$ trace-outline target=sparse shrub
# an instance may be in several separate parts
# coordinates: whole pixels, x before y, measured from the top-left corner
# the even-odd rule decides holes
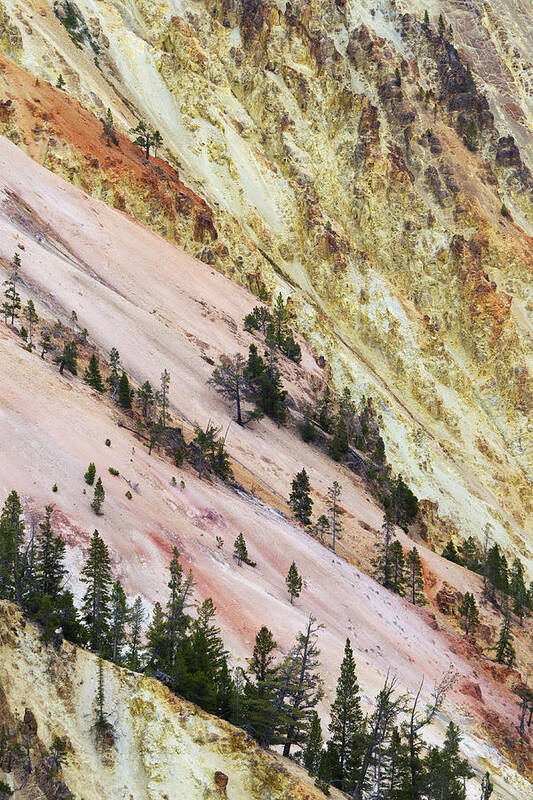
[[[127,498],[127,499],[131,500],[133,496],[130,490],[127,490],[125,494],[125,495]]]
[[[219,536],[217,534],[216,539],[217,548],[220,549],[222,548],[224,544],[224,540]]]
[[[505,204],[502,204],[500,211],[501,215],[506,218],[508,219],[512,218],[509,210],[506,206]]]
[[[58,491],[58,487],[56,483],[55,483],[52,488],[52,492],[54,492],[54,493]]]
[[[184,449],[180,447],[176,447],[173,453],[174,463],[177,467],[181,467],[184,461],[185,453]]]
[[[110,474],[114,476],[118,476],[120,471],[112,467],[109,467],[108,470]]]
[[[105,445],[108,447],[112,446],[111,445],[111,441],[109,438],[105,440]]]

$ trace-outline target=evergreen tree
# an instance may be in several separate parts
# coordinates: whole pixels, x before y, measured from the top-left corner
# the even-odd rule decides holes
[[[161,375],[161,379],[159,397],[159,404],[161,415],[161,422],[164,430],[167,426],[168,422],[170,421],[169,410],[170,403],[169,398],[170,373],[165,369]]]
[[[308,476],[304,467],[293,479],[291,493],[289,499],[289,504],[294,512],[297,519],[304,525],[309,525],[311,521],[311,515],[313,503],[310,494],[310,485]]]
[[[272,315],[265,306],[255,306],[249,314],[247,314],[244,320],[244,327],[248,332],[261,331],[264,337],[266,335],[267,329],[272,320]]]
[[[313,443],[316,439],[317,435],[316,428],[313,421],[310,406],[306,404],[303,421],[299,425],[299,430],[302,438],[305,443]]]
[[[340,414],[336,419],[334,433],[330,443],[330,454],[333,459],[338,462],[342,460],[343,456],[348,453],[349,449],[348,433],[345,420]]]
[[[29,299],[24,309],[24,316],[28,324],[28,329],[29,347],[31,351],[33,348],[33,332],[35,324],[38,322],[38,317],[33,301]]]
[[[59,370],[60,374],[63,374],[66,368],[72,375],[77,375],[77,348],[75,342],[71,341],[65,343],[61,354],[55,357],[55,361],[59,366]]]
[[[281,378],[272,349],[271,347],[268,364],[258,355],[257,347],[252,344],[249,349],[249,355],[244,375],[252,387],[254,399],[261,411],[279,423],[283,423],[286,418],[286,402],[287,392],[282,387]]]
[[[466,796],[465,780],[475,775],[467,761],[459,756],[459,745],[462,738],[458,727],[451,721],[447,727],[445,740],[442,749],[435,747],[431,748],[428,754],[426,767],[427,779],[425,791],[429,800],[439,800],[444,797],[448,800],[465,800]]]
[[[424,26],[428,27],[429,25],[429,15],[427,9],[425,9],[424,14]]]
[[[465,566],[472,571],[479,572],[481,568],[482,560],[482,554],[478,545],[473,536],[469,536],[458,549],[459,550],[461,559]]]
[[[470,635],[474,638],[479,622],[479,614],[476,602],[473,594],[466,592],[459,606],[458,611],[460,618],[460,623],[466,636]]]
[[[39,525],[40,531],[37,542],[35,555],[34,574],[35,588],[37,593],[42,596],[50,596],[51,602],[55,604],[62,591],[66,570],[64,565],[65,543],[60,535],[54,535],[52,528],[51,521],[53,506],[48,504],[45,509],[45,517]]]
[[[445,546],[442,552],[442,557],[452,562],[457,564],[461,564],[461,559],[454,543],[452,540],[449,540]]]
[[[416,605],[422,605],[425,603],[424,588],[424,582],[422,570],[422,565],[417,548],[413,547],[409,552],[406,559],[407,576],[406,581],[408,589],[408,596],[411,602]]]
[[[329,727],[330,737],[330,744],[335,753],[335,761],[334,770],[331,776],[331,782],[343,791],[348,792],[353,785],[360,765],[364,740],[364,721],[360,705],[359,688],[355,672],[355,661],[349,639],[346,639],[343,659],[337,684],[335,699],[330,710],[331,717]]]
[[[142,633],[142,629],[145,619],[145,614],[141,597],[139,594],[134,601],[129,619],[128,646],[126,660],[126,664],[128,668],[134,671],[139,671],[141,667]]]
[[[113,662],[118,664],[122,663],[123,650],[126,643],[126,631],[130,618],[131,611],[128,606],[126,596],[123,588],[120,582],[117,580],[113,582],[110,597],[110,619],[109,642],[109,657]]]
[[[95,354],[93,353],[90,358],[89,363],[84,373],[83,380],[90,386],[101,393],[105,392],[105,388],[99,366],[99,361]]]
[[[88,467],[87,471],[84,475],[84,479],[87,484],[92,486],[94,482],[96,475],[96,469],[95,465],[92,461]]]
[[[331,391],[328,385],[326,384],[318,412],[318,422],[321,428],[327,433],[329,433],[331,428],[332,422],[330,414],[331,400]]]
[[[120,378],[118,386],[118,403],[121,408],[126,409],[131,409],[132,405],[132,391],[129,382],[128,378],[125,372],[123,371]]]
[[[282,735],[283,755],[289,758],[292,745],[302,746],[307,739],[310,715],[322,696],[322,682],[318,671],[320,652],[317,643],[318,631],[320,627],[314,618],[310,617],[305,631],[297,635],[297,643],[285,660],[285,673],[289,676],[282,686],[283,708],[287,721]]]
[[[14,489],[8,496],[4,504],[0,517],[0,599],[14,600],[21,605],[23,593],[23,558],[22,549],[25,529],[21,502],[17,493]]]
[[[405,577],[404,573],[405,563],[402,545],[397,539],[391,543],[390,548],[391,582],[391,589],[398,594],[403,596],[404,592]]]
[[[59,74],[56,81],[55,87],[60,90],[64,90],[63,89],[66,84],[66,83],[61,73],[59,73]]]
[[[107,108],[106,114],[102,121],[103,131],[106,138],[107,146],[110,147],[112,143],[118,146],[118,139],[115,128],[113,116],[110,108]]]
[[[525,575],[523,565],[517,557],[513,563],[510,573],[509,590],[510,594],[513,599],[513,603],[512,610],[519,618],[521,626],[523,623],[523,619],[524,615],[528,615],[528,593],[524,579]]]
[[[439,34],[440,38],[443,38],[446,28],[443,16],[442,14],[439,14],[438,23]]]
[[[262,746],[266,746],[270,743],[278,722],[279,715],[274,705],[275,692],[277,685],[278,668],[275,662],[274,652],[278,646],[267,626],[262,626],[256,636],[252,656],[249,661],[249,672],[256,681],[249,680],[245,687],[245,709],[246,727]]]
[[[159,602],[155,602],[151,621],[147,631],[146,640],[146,652],[148,660],[148,665],[152,673],[163,671],[167,668],[167,660],[166,655],[168,651],[167,642],[167,625],[165,615]]]
[[[505,557],[501,552],[498,544],[496,543],[488,549],[486,561],[486,580],[485,593],[492,602],[496,602],[496,592],[499,591],[503,594],[507,593],[509,588],[508,582],[507,563]]]
[[[388,513],[384,516],[384,521],[381,532],[381,536],[377,544],[377,555],[374,561],[375,573],[375,579],[386,588],[393,589],[393,577],[391,553],[391,547],[394,540],[394,526],[390,514]]]
[[[299,597],[302,589],[302,579],[298,572],[295,562],[293,561],[289,569],[286,579],[286,586],[291,599],[291,605],[294,601],[294,597]]]
[[[16,251],[13,256],[11,274],[8,280],[4,281],[6,288],[4,292],[5,299],[4,310],[5,316],[10,316],[11,324],[13,326],[21,308],[21,301],[20,296],[17,291],[17,284],[21,262],[19,254]]]
[[[493,785],[490,777],[490,773],[487,771],[484,776],[481,783],[481,796],[480,800],[490,800],[493,790]]]
[[[141,404],[141,411],[143,419],[150,419],[151,414],[151,410],[153,406],[155,397],[152,387],[149,381],[145,381],[137,392],[137,396]]]
[[[135,128],[131,129],[130,133],[135,136],[133,143],[136,144],[145,151],[145,157],[146,161],[149,161],[149,157],[150,149],[153,145],[152,138],[152,132],[144,121],[140,120]]]
[[[82,601],[82,615],[88,630],[88,641],[90,649],[95,652],[101,652],[107,643],[109,635],[110,611],[110,596],[112,580],[111,576],[109,550],[100,536],[98,530],[95,530],[91,538],[85,563],[81,573],[81,581],[87,586]]]
[[[172,558],[169,565],[169,596],[167,604],[166,627],[167,638],[166,645],[168,655],[166,667],[171,674],[175,667],[179,642],[182,640],[190,623],[190,616],[186,613],[191,604],[194,583],[191,571],[184,581],[183,576],[183,569],[180,563],[178,549],[174,547],[172,553]]]
[[[120,379],[119,373],[120,363],[120,355],[118,351],[115,347],[112,347],[109,356],[109,362],[111,373],[107,378],[106,381],[109,385],[112,399],[114,399],[119,387]]]
[[[335,480],[328,490],[329,505],[328,509],[330,517],[330,529],[332,536],[332,548],[335,553],[336,551],[336,541],[342,531],[341,517],[344,512],[338,503],[342,490],[340,484]]]
[[[498,641],[495,648],[495,659],[498,663],[505,664],[511,667],[514,665],[516,654],[513,643],[514,639],[511,628],[511,617],[509,608],[505,607],[504,618],[500,630]]]
[[[409,524],[415,519],[418,511],[418,500],[403,479],[401,475],[399,475],[393,487],[391,499],[393,507],[396,509],[396,522],[401,528],[407,532]]]
[[[65,590],[59,597],[56,606],[57,620],[63,635],[69,641],[84,647],[86,643],[86,632],[79,618],[79,615],[74,603],[74,599],[72,594],[69,590]]]
[[[310,775],[317,775],[319,769],[323,746],[323,741],[322,736],[320,719],[315,709],[311,715],[311,721],[309,729],[309,734],[305,746],[303,757],[303,762]]]
[[[152,138],[155,155],[156,159],[157,157],[157,152],[160,147],[162,147],[163,143],[163,138],[159,130],[155,130]]]
[[[51,341],[50,333],[46,331],[42,331],[40,340],[39,345],[41,349],[41,359],[45,360],[45,355],[49,352],[55,350],[54,346]]]
[[[244,401],[254,399],[254,389],[247,373],[245,360],[239,352],[231,359],[226,356],[220,358],[220,363],[215,369],[209,382],[213,384],[216,390],[229,399],[235,406],[236,421],[241,427],[252,421],[261,418],[262,412],[258,409],[247,412],[245,417],[243,406]]]
[[[256,563],[250,560],[248,554],[246,543],[242,533],[239,533],[234,543],[234,550],[233,557],[237,559],[238,566],[242,566],[243,562],[251,566],[256,566]]]
[[[98,477],[95,487],[94,492],[93,500],[91,504],[91,507],[96,514],[100,516],[103,512],[101,510],[102,505],[105,499],[105,491],[100,477]]]

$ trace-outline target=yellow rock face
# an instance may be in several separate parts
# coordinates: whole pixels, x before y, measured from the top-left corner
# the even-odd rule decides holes
[[[59,155],[53,140],[35,158],[114,205],[119,195],[126,211],[252,289],[281,290],[293,298],[301,330],[328,363],[335,386],[349,385],[356,397],[371,393],[380,405],[388,459],[406,477],[419,496],[438,503],[439,513],[464,535],[479,535],[489,522],[495,538],[530,559],[531,489],[531,363],[532,181],[527,169],[532,113],[525,20],[520,5],[489,0],[480,18],[457,2],[429,4],[430,28],[420,24],[426,4],[405,0],[377,10],[366,2],[322,0],[291,3],[221,0],[211,3],[140,0],[124,2],[78,0],[76,28],[66,29],[61,2],[54,15],[51,2],[4,0],[0,41],[4,53],[52,84],[61,70],[69,94],[100,116],[109,105],[124,132],[142,116],[163,133],[166,157],[209,207],[217,237],[216,244],[199,241],[194,223],[179,223],[124,175],[110,185],[66,147]],[[438,34],[437,18],[441,10],[454,31]]]

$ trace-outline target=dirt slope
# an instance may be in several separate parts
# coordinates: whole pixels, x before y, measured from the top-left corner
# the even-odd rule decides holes
[[[141,591],[150,602],[164,597],[166,567],[172,545],[177,545],[196,576],[198,597],[213,596],[228,644],[241,664],[250,653],[254,633],[264,621],[272,628],[283,652],[311,612],[326,626],[320,638],[327,695],[331,697],[346,635],[353,639],[363,693],[369,702],[392,664],[402,686],[413,692],[424,674],[424,697],[452,660],[461,675],[431,736],[439,737],[448,718],[457,720],[465,734],[464,747],[479,773],[490,763],[502,798],[527,796],[527,786],[502,751],[516,746],[517,703],[511,691],[476,655],[465,653],[454,637],[437,627],[431,615],[390,594],[354,566],[329,552],[282,515],[254,498],[196,478],[189,470],[180,470],[148,452],[127,430],[117,427],[114,408],[78,380],[59,377],[56,366],[22,349],[19,339],[1,327],[0,384],[2,388],[0,479],[1,496],[16,486],[28,507],[40,509],[48,502],[56,503],[56,521],[68,543],[71,563],[79,566],[89,536],[96,524],[110,546],[115,569],[130,595]],[[230,411],[207,383],[212,367],[205,359],[246,347],[250,337],[241,331],[241,321],[254,298],[212,269],[42,169],[5,139],[0,139],[0,256],[6,263],[16,248],[22,257],[23,297],[32,296],[39,310],[67,321],[75,309],[79,325],[104,352],[117,345],[129,374],[156,382],[164,366],[171,372],[172,409],[176,416],[190,422],[212,419],[226,426]],[[266,420],[244,431],[230,428],[227,448],[241,466],[243,476],[284,503],[292,477],[304,464],[309,472],[318,511],[328,485],[337,477],[344,489],[347,555],[366,560],[373,538],[360,523],[375,531],[381,524],[381,511],[348,474],[315,449],[305,446],[293,433]],[[107,491],[104,516],[96,519],[83,492],[83,474],[93,459]],[[425,565],[438,582],[443,579],[460,588],[468,585],[465,572],[423,549]],[[291,395],[302,398],[307,380],[320,371],[307,348],[300,368],[284,368]],[[304,593],[293,608],[287,601],[283,578],[294,559],[305,579]],[[258,568],[238,567],[231,557],[232,542],[242,530]],[[131,501],[124,496],[129,484],[137,488]],[[119,469],[121,478],[108,475],[108,466]],[[222,552],[216,548],[215,535],[225,540]],[[468,688],[479,684],[482,699]]]

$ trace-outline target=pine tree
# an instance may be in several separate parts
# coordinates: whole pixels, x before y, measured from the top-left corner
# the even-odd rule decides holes
[[[355,663],[350,642],[347,638],[337,686],[335,699],[330,710],[331,717],[329,726],[330,738],[330,744],[335,753],[335,767],[330,781],[343,791],[348,791],[353,785],[360,764],[364,739],[364,727],[363,716],[360,705],[359,688],[355,672]]]
[[[17,284],[21,262],[19,254],[15,252],[13,257],[11,274],[9,279],[3,282],[6,287],[4,292],[5,300],[5,315],[10,316],[11,320],[11,325],[13,326],[21,308],[21,301],[20,296],[17,291]]]
[[[482,562],[482,554],[478,545],[473,536],[469,536],[458,549],[460,553],[461,559],[464,564],[468,569],[476,572],[480,571]]]
[[[61,73],[59,73],[59,74],[56,81],[55,87],[60,90],[62,90],[66,84],[64,79]]]
[[[155,130],[152,138],[155,155],[156,159],[157,157],[157,152],[159,148],[163,145],[163,138],[159,130]]]
[[[391,547],[394,540],[394,528],[391,516],[388,512],[384,518],[384,522],[381,531],[381,536],[377,544],[377,555],[374,561],[375,573],[375,577],[377,581],[387,588],[392,589],[392,579],[393,581],[391,554]]]
[[[252,655],[249,661],[249,672],[256,681],[248,680],[245,686],[245,715],[247,728],[262,746],[266,746],[270,743],[278,722],[279,715],[274,706],[274,698],[277,681],[278,668],[275,662],[274,652],[278,646],[270,630],[263,625],[256,636]]]
[[[479,614],[475,599],[472,593],[466,592],[458,608],[458,612],[460,616],[460,623],[466,636],[470,635],[474,637],[477,628],[479,624]]]
[[[340,484],[335,480],[328,490],[329,505],[328,509],[330,517],[330,529],[332,536],[332,550],[336,553],[336,541],[342,531],[341,517],[344,512],[338,503],[342,490]]]
[[[313,502],[310,495],[310,485],[308,476],[304,467],[293,479],[291,493],[289,499],[289,504],[294,512],[297,519],[304,525],[309,525],[311,521],[311,517]]]
[[[111,373],[107,378],[106,381],[109,385],[112,399],[114,399],[119,387],[120,378],[119,374],[120,362],[120,355],[118,351],[115,347],[112,347],[109,356],[109,362]]]
[[[169,413],[169,407],[170,403],[169,398],[170,373],[165,369],[161,375],[160,391],[159,396],[159,403],[161,414],[161,420],[163,429],[165,429],[170,420]]]
[[[139,671],[141,667],[142,629],[145,619],[145,614],[142,599],[139,594],[135,599],[132,607],[129,620],[128,643],[128,647],[126,659],[126,664],[128,668],[134,671]]]
[[[391,589],[398,594],[403,596],[404,592],[405,577],[404,573],[405,563],[402,545],[397,539],[391,543],[390,548],[391,582]]]
[[[459,753],[460,742],[462,738],[458,727],[451,721],[447,728],[444,744],[442,749],[435,747],[430,749],[427,759],[427,771],[428,779],[426,785],[426,791],[429,798],[446,798],[446,800],[466,800],[465,780],[475,775],[465,758],[461,759]]]
[[[292,605],[294,601],[294,597],[299,597],[302,589],[302,579],[298,572],[295,562],[293,561],[289,569],[286,579],[286,586],[291,599],[290,600]]]
[[[123,588],[120,582],[117,580],[113,582],[110,597],[110,619],[109,642],[109,654],[110,658],[113,662],[118,664],[122,663],[123,650],[126,643],[126,630],[130,617],[131,612],[128,606],[126,596]]]
[[[313,421],[310,405],[306,405],[303,421],[299,425],[299,430],[302,438],[305,443],[312,443],[316,440],[317,436],[316,428]]]
[[[442,14],[439,14],[438,23],[439,34],[440,38],[443,38],[446,28],[445,22]]]
[[[107,108],[106,114],[102,122],[103,129],[105,137],[107,142],[107,146],[110,147],[111,143],[118,144],[118,139],[115,128],[113,116],[110,108]]]
[[[111,576],[109,551],[105,543],[100,536],[98,530],[95,530],[91,538],[85,563],[81,573],[81,580],[87,587],[82,600],[82,614],[88,630],[88,641],[90,649],[95,652],[102,652],[109,638]]]
[[[480,800],[490,800],[493,790],[493,785],[490,777],[490,773],[487,771],[484,776],[481,783],[481,795]]]
[[[77,348],[75,342],[70,341],[64,344],[62,353],[55,358],[55,362],[59,365],[59,373],[63,375],[65,368],[74,375],[77,375]]]
[[[92,461],[88,467],[87,471],[84,475],[84,479],[87,484],[92,486],[94,482],[96,475],[96,470],[95,465]]]
[[[155,397],[152,387],[149,381],[145,381],[137,392],[137,396],[141,404],[141,411],[143,419],[150,419]]]
[[[309,733],[303,755],[303,762],[305,767],[312,776],[318,773],[323,746],[320,718],[316,710],[312,712]]]
[[[249,559],[246,543],[242,533],[239,533],[234,543],[234,550],[233,557],[236,558],[238,566],[242,566],[243,562],[251,566],[257,565]]]
[[[131,409],[132,405],[132,391],[129,382],[128,378],[125,372],[122,372],[119,382],[118,387],[118,403],[121,408],[126,409]]]
[[[142,148],[145,152],[145,157],[146,161],[149,161],[149,154],[152,143],[152,133],[151,131],[144,121],[140,120],[135,128],[131,129],[130,133],[136,137],[133,142]]]
[[[442,552],[442,557],[454,563],[459,564],[461,563],[461,559],[454,543],[452,540],[449,540],[445,546]]]
[[[168,651],[167,640],[167,625],[165,615],[159,602],[156,602],[153,609],[152,618],[146,634],[146,652],[148,660],[148,665],[152,673],[159,671],[164,671],[167,667],[167,660],[166,655]]]
[[[318,411],[318,422],[320,426],[326,433],[330,432],[332,422],[330,414],[331,398],[331,391],[328,385],[326,384],[320,405]]]
[[[167,604],[166,624],[167,636],[167,668],[171,673],[174,669],[179,641],[183,638],[190,623],[190,618],[187,612],[191,602],[194,583],[191,571],[185,580],[183,580],[183,569],[179,560],[179,550],[174,546],[172,553],[172,558],[169,565],[169,598]]]
[[[0,516],[0,599],[14,600],[21,605],[23,592],[23,562],[22,549],[25,529],[21,502],[17,493],[14,489],[7,497]]]
[[[29,299],[24,309],[24,316],[28,324],[29,347],[31,351],[33,348],[33,334],[34,326],[38,321],[38,317],[33,301]]]
[[[305,631],[298,634],[296,644],[285,660],[285,670],[288,678],[282,687],[283,705],[283,710],[287,718],[282,737],[283,749],[283,755],[289,758],[292,745],[301,746],[306,742],[311,713],[323,695],[322,688],[322,682],[318,671],[320,651],[317,644],[317,638],[320,627],[314,618],[310,617]]]
[[[99,361],[95,354],[93,353],[90,358],[89,363],[84,373],[83,380],[90,386],[101,393],[105,392],[105,388],[99,366]]]
[[[64,563],[65,551],[65,543],[60,535],[54,535],[51,523],[53,505],[47,505],[45,509],[45,517],[39,525],[40,532],[37,540],[35,558],[34,571],[35,589],[42,596],[46,595],[55,603],[62,591],[66,571]]]
[[[524,578],[525,576],[523,564],[517,557],[513,563],[510,573],[509,590],[510,594],[513,599],[513,612],[519,617],[520,625],[522,625],[524,615],[528,615],[528,594]]]
[[[105,491],[100,477],[98,477],[95,487],[94,492],[93,500],[91,504],[91,507],[96,514],[100,516],[103,512],[101,510],[102,505],[105,499]]]
[[[505,607],[504,618],[500,630],[498,641],[495,648],[495,659],[498,663],[505,664],[512,667],[515,661],[516,655],[515,649],[513,644],[514,638],[511,629],[511,617],[509,608]]]
[[[406,559],[407,574],[406,581],[408,589],[408,596],[411,602],[416,605],[422,605],[425,603],[424,588],[424,583],[422,569],[422,565],[417,548],[413,547],[409,552]]]
[[[246,363],[241,353],[236,353],[231,360],[226,356],[220,358],[220,363],[215,369],[209,382],[214,385],[216,390],[229,399],[235,406],[236,421],[241,427],[252,421],[261,418],[262,412],[258,409],[247,412],[245,418],[243,405],[246,400],[251,400],[254,396],[254,391],[246,370]]]
[[[339,415],[336,419],[334,433],[330,443],[330,454],[333,459],[338,462],[342,460],[343,456],[349,451],[349,446],[348,433],[346,423],[343,417]]]
[[[45,360],[45,355],[49,352],[54,350],[55,348],[51,341],[51,337],[49,331],[42,331],[41,336],[39,343],[41,350],[41,359]]]
[[[424,14],[424,24],[427,28],[429,25],[429,15],[427,9],[425,9]]]

